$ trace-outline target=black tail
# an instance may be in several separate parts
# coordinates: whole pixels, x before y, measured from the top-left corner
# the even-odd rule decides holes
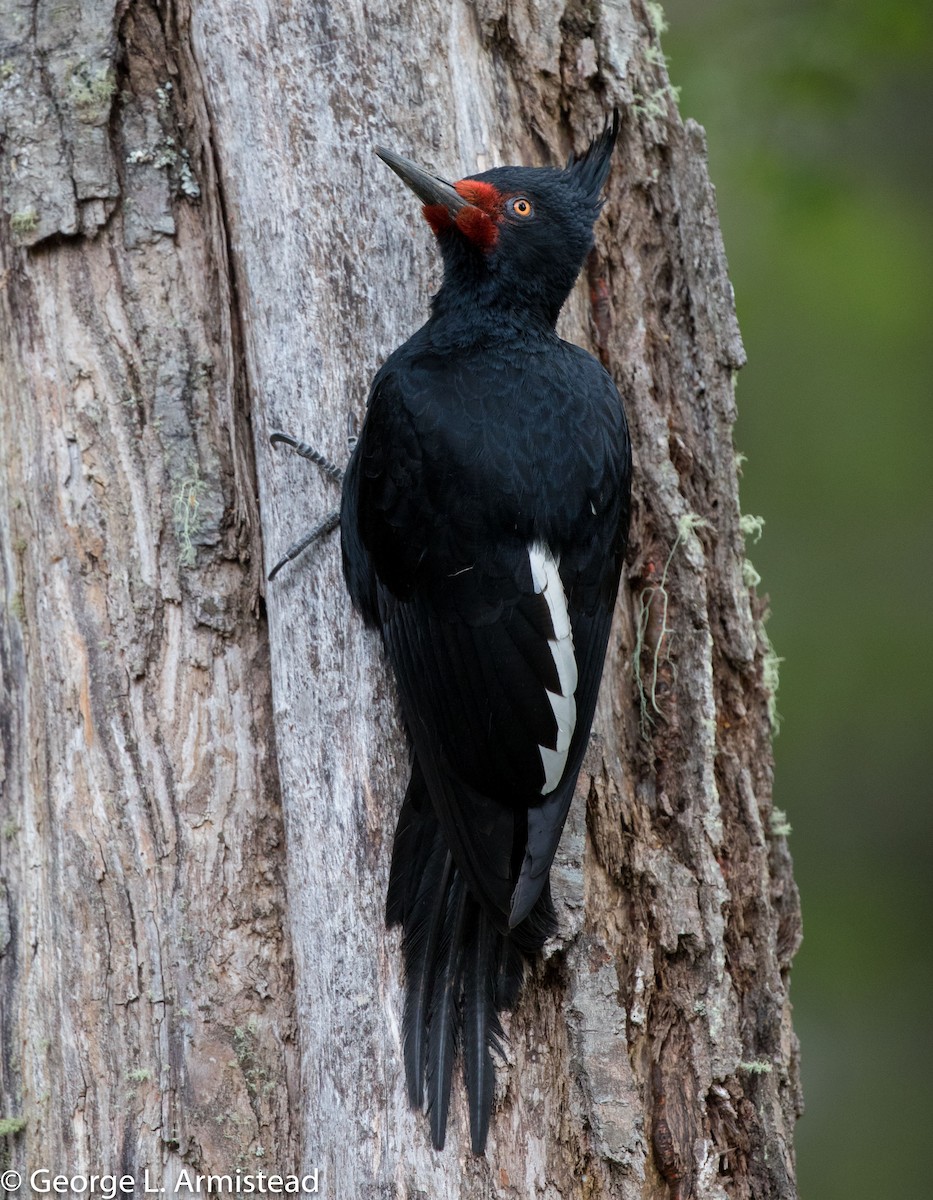
[[[410,1103],[417,1108],[424,1106],[426,1088],[433,1143],[438,1150],[444,1147],[453,1064],[459,1044],[462,1048],[474,1154],[485,1149],[494,1092],[493,1050],[501,1054],[503,1033],[498,1014],[515,1003],[521,987],[526,961],[538,951],[557,925],[547,887],[529,918],[509,934],[501,933],[469,891],[454,863],[432,807],[416,760],[396,831],[387,902],[387,923],[403,925],[407,986],[403,1026],[406,1073]]]

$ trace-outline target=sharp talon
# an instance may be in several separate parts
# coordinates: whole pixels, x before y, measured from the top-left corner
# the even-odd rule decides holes
[[[308,534],[298,542],[293,545],[271,570],[267,577],[268,581],[272,581],[283,567],[298,556],[315,541],[336,529],[340,522],[340,509],[332,512]],[[281,440],[287,441],[287,435],[281,435]]]
[[[292,449],[300,456],[314,463],[330,478],[339,485],[343,482],[344,471],[307,443],[276,429],[270,435],[270,444],[275,445],[281,443]],[[298,556],[315,541],[331,532],[340,524],[340,509],[331,513],[307,535],[292,546],[267,575],[268,580],[272,581],[283,567]]]
[[[348,413],[347,420],[347,441],[348,447],[351,453],[355,448],[358,438],[359,431],[358,427],[358,423],[352,413]]]
[[[314,463],[321,468],[324,473],[338,484],[342,483],[344,474],[343,470],[307,443],[299,440],[281,431],[273,431],[270,435],[270,443],[274,445],[280,443],[287,445],[300,456]]]

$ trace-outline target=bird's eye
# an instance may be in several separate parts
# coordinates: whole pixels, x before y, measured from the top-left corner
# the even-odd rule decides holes
[[[534,211],[531,203],[526,197],[519,197],[512,200],[509,207],[514,214],[521,218],[528,218],[532,216]]]

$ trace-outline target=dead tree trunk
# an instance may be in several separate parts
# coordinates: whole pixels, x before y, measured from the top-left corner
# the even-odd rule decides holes
[[[2,1151],[16,1170],[125,1171],[172,1191],[182,1172],[320,1171],[321,1194],[349,1197],[789,1198],[795,1196],[792,1135],[800,1098],[786,977],[800,931],[788,851],[771,803],[769,647],[745,554],[732,438],[734,374],[743,360],[700,128],[680,122],[658,42],[659,6],[635,0],[478,0],[238,5],[222,0],[24,6],[0,0],[2,159],[0,414],[2,836],[0,840],[0,1117],[19,1118]],[[421,320],[439,268],[410,197],[371,154],[381,141],[454,177],[499,163],[559,161],[596,131],[614,103],[624,111],[623,135],[589,271],[563,316],[564,335],[594,348],[615,372],[633,423],[637,487],[633,542],[593,740],[555,873],[562,931],[512,1017],[487,1156],[472,1157],[459,1099],[445,1153],[430,1151],[424,1120],[408,1111],[400,1065],[400,947],[381,922],[391,838],[408,764],[380,647],[348,610],[335,538],[319,545],[270,589],[263,609],[259,513],[267,564],[337,501],[328,481],[267,445],[275,427],[302,434],[343,462],[348,414],[360,418],[373,370]]]

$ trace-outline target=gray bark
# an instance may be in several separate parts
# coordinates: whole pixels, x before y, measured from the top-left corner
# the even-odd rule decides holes
[[[771,800],[769,649],[745,556],[732,437],[734,374],[744,360],[699,127],[680,123],[650,14],[637,0],[560,4],[502,0],[232,5],[231,0],[39,7],[2,2],[3,331],[0,335],[3,720],[0,963],[2,1113],[27,1122],[6,1144],[13,1167],[149,1170],[170,1192],[181,1171],[321,1169],[321,1193],[351,1197],[794,1197],[793,1122],[801,1101],[786,979],[800,929],[789,855]],[[381,921],[392,836],[408,755],[379,645],[348,609],[335,537],[318,544],[262,597],[261,570],[337,502],[333,485],[301,461],[269,448],[268,432],[286,428],[344,462],[348,416],[360,420],[372,372],[421,321],[439,266],[413,200],[371,153],[381,141],[454,178],[501,162],[558,162],[598,131],[613,103],[623,109],[623,134],[593,257],[560,327],[611,365],[628,404],[637,463],[634,531],[593,738],[555,872],[562,928],[511,1017],[488,1154],[473,1158],[457,1086],[446,1152],[431,1151],[424,1119],[407,1108],[400,1058],[400,946]]]

